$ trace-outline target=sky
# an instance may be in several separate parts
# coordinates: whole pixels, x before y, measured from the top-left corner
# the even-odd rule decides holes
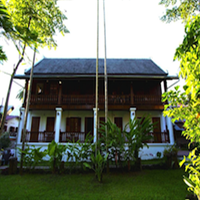
[[[151,59],[161,68],[170,75],[177,75],[179,70],[179,61],[174,62],[173,59],[175,50],[183,40],[184,32],[184,25],[180,22],[163,23],[160,19],[164,14],[166,9],[163,5],[159,5],[160,0],[105,0],[106,16],[106,24],[107,58],[144,58]],[[63,37],[59,32],[54,39],[57,41],[57,46],[56,50],[47,48],[39,49],[36,60],[38,62],[45,57],[48,58],[96,58],[97,40],[97,0],[62,0],[57,3],[68,19],[65,22],[66,26],[70,32]],[[9,60],[2,65],[0,63],[0,105],[5,102],[6,94],[10,78],[10,76],[1,72],[3,71],[11,74],[14,64],[18,62],[19,56],[13,45],[2,37],[0,37],[0,43],[3,45]],[[103,17],[103,0],[99,0],[100,4],[99,11],[99,57],[104,59],[104,40]],[[17,84],[13,83],[9,105],[14,105],[17,109],[21,104],[20,100],[16,100],[16,96],[20,88]],[[20,66],[16,74],[23,74],[25,69],[31,68],[30,62]],[[27,53],[32,60],[33,52],[29,50]],[[22,86],[25,82],[18,81]]]

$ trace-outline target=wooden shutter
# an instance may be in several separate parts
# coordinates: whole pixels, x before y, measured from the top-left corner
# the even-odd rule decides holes
[[[71,117],[73,118],[66,118],[66,132],[81,132],[81,118],[75,117]]]
[[[40,121],[40,117],[32,117],[31,131],[30,140],[32,142],[37,142],[38,141],[39,127]]]
[[[56,117],[47,117],[46,131],[49,132],[54,132],[55,118]]]

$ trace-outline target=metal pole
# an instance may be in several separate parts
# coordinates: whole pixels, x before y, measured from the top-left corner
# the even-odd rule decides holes
[[[103,0],[103,10],[104,26],[104,74],[105,86],[104,84],[105,88],[105,120],[106,126],[105,125],[106,140],[106,153],[108,152],[107,143],[107,136],[108,132],[107,128],[108,110],[108,101],[107,80],[107,54],[106,37],[106,25],[105,8],[105,0]],[[107,174],[109,171],[109,163],[107,159]]]
[[[99,63],[98,65],[99,55],[99,0],[97,0],[97,47],[96,52],[97,50],[96,54],[97,52],[96,59],[96,116],[95,121],[96,131],[95,135],[96,133],[96,143],[95,146],[96,144],[95,152],[97,156],[97,150],[98,134],[98,67]]]

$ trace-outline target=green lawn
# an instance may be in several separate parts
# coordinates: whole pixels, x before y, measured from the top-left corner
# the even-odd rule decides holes
[[[40,174],[24,174],[23,176],[17,175],[8,175],[10,176],[0,175],[0,200],[12,200],[16,199],[25,200],[39,199],[58,200],[70,199],[75,200],[85,199],[90,200],[104,200],[119,200],[167,200],[184,200],[187,193],[186,186],[181,178],[184,172],[181,168],[177,170],[144,170],[140,172],[120,173],[116,173],[104,174],[103,179],[103,183],[98,183],[94,178],[94,173],[84,174],[71,174],[73,175],[66,174],[62,175]]]

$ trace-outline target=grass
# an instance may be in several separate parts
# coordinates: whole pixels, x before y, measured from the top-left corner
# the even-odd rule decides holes
[[[62,175],[40,174],[24,174],[23,176],[17,175],[8,175],[10,176],[0,175],[0,200],[11,200],[26,199],[31,200],[40,199],[63,200],[68,199],[77,200],[81,199],[94,200],[121,200],[123,199],[130,200],[184,200],[187,193],[186,186],[181,178],[185,171],[182,168],[177,170],[144,170],[140,172],[120,173],[116,173],[104,174],[103,179],[103,183],[98,183],[94,177],[94,173],[82,174],[74,174],[70,175],[66,174]]]
[[[154,158],[156,159],[142,160],[141,161],[142,165],[146,165],[159,164],[163,164],[164,163],[164,159],[162,158],[158,159],[160,158]]]

